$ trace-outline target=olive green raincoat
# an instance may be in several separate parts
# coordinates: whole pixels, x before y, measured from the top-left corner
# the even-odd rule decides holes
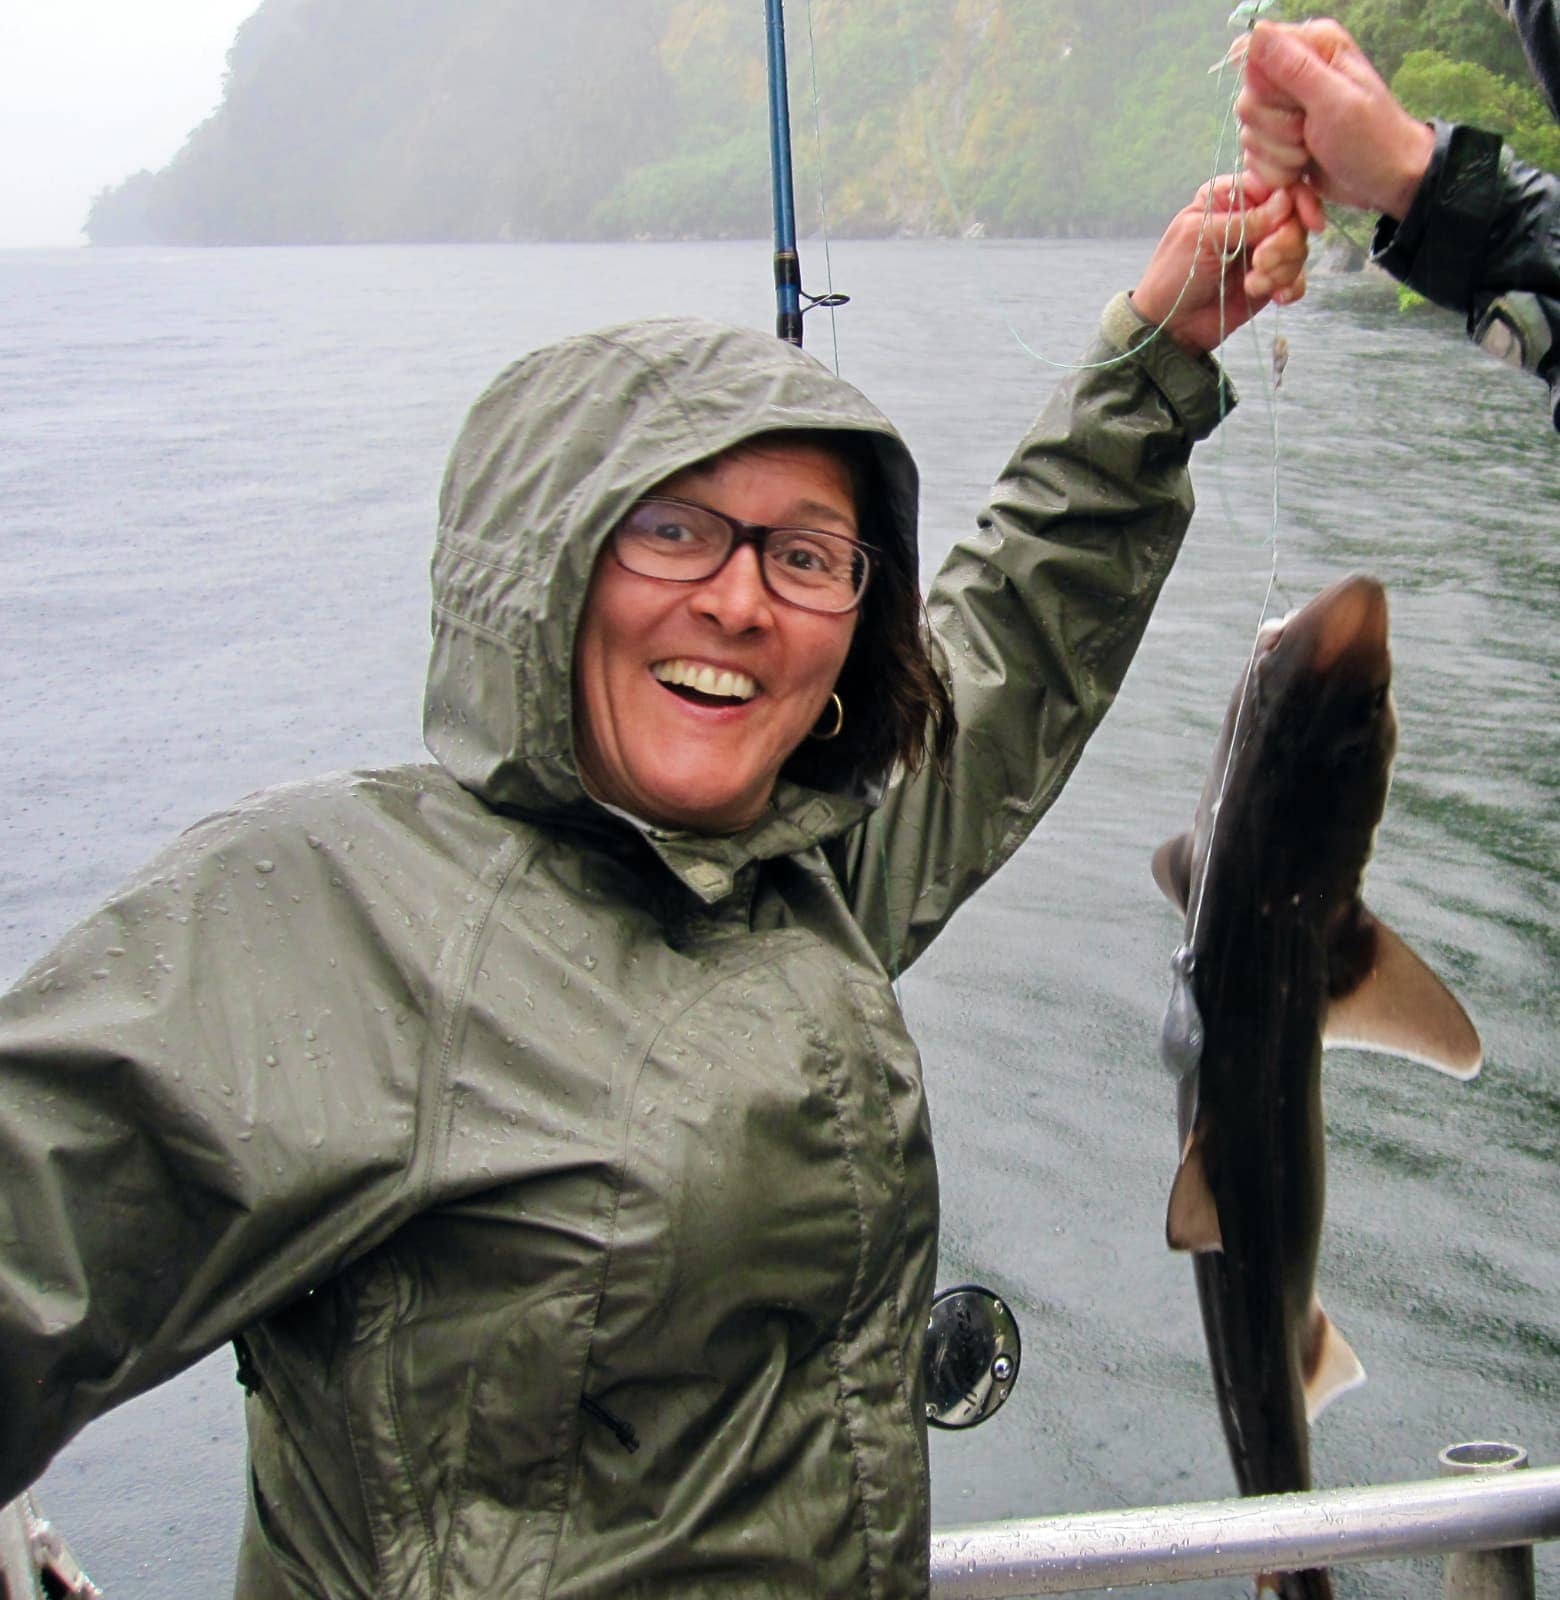
[[[256,1597],[911,1597],[926,1592],[929,1526],[920,1354],[933,1281],[938,1199],[919,1065],[889,984],[1025,835],[1056,793],[1119,685],[1190,515],[1186,455],[1218,416],[1214,370],[1159,341],[1121,365],[1072,377],[1020,449],[929,599],[962,725],[947,777],[857,774],[828,793],[781,781],[769,814],[744,834],[712,838],[645,827],[586,798],[572,757],[570,663],[586,582],[606,533],[633,499],[676,470],[761,430],[822,427],[869,435],[900,561],[914,563],[915,469],[880,414],[811,358],[761,334],[668,320],[578,338],[517,363],[478,402],[456,446],[442,498],[426,732],[436,765],[342,775],[263,793],[193,828],[29,973],[0,1005],[0,1502],[20,1490],[87,1421],[239,1335],[249,1395],[251,1500],[237,1587]],[[1141,331],[1124,298],[1109,311],[1098,359]]]

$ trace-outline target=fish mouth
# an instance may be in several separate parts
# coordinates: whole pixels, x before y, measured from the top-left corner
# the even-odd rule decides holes
[[[656,680],[690,703],[712,706],[740,704],[751,701],[758,692],[757,682],[746,673],[681,658],[653,662],[649,670]]]

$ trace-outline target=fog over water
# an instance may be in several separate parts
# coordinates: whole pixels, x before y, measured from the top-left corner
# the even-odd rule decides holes
[[[163,166],[221,98],[225,56],[240,22],[256,9],[261,0],[141,0],[132,7],[115,0],[59,0],[47,5],[15,0],[0,12],[0,195],[0,248],[77,243],[92,195],[137,170]]]
[[[1147,875],[1154,846],[1188,824],[1224,704],[1246,657],[1269,578],[1277,466],[1279,610],[1353,569],[1376,572],[1390,591],[1401,737],[1396,779],[1367,887],[1372,906],[1446,976],[1482,1029],[1487,1067],[1467,1086],[1403,1062],[1339,1051],[1328,1062],[1329,1204],[1319,1276],[1324,1301],[1371,1378],[1326,1413],[1312,1439],[1318,1486],[1431,1477],[1442,1445],[1473,1438],[1515,1439],[1539,1466],[1560,1463],[1560,1153],[1557,716],[1560,712],[1560,457],[1539,384],[1479,356],[1450,319],[1402,317],[1383,285],[1334,279],[1232,346],[1241,409],[1195,456],[1198,517],[1121,699],[1046,824],[900,984],[925,1061],[945,1195],[942,1282],[987,1281],[1015,1306],[1025,1335],[1023,1379],[999,1420],[933,1444],[937,1523],[1221,1497],[1232,1491],[1187,1262],[1163,1248],[1164,1209],[1176,1158],[1173,1093],[1155,1050],[1178,926]],[[643,312],[690,311],[769,327],[765,244],[0,253],[0,301],[28,312],[0,326],[1,626],[7,695],[0,760],[9,776],[0,900],[0,977],[9,982],[181,826],[257,787],[336,768],[418,760],[428,561],[442,460],[469,401],[507,360],[552,337]],[[925,574],[969,525],[1002,461],[1115,290],[1132,285],[1149,243],[845,243],[832,248],[833,278],[855,298],[839,318],[839,365],[901,425],[922,466]],[[88,1429],[42,1480],[40,1498],[111,1600],[227,1595],[243,1494],[238,1387],[224,1353]],[[1433,1592],[1435,1567],[1390,1564],[1339,1573],[1340,1597],[1397,1597]],[[1266,385],[1275,325],[1291,348],[1276,407]],[[1206,1600],[1249,1592],[1233,1581],[1164,1591]],[[829,323],[809,317],[808,348],[832,360]],[[1560,1582],[1554,1545],[1540,1554],[1540,1590]],[[822,289],[823,252],[803,249],[809,287]]]

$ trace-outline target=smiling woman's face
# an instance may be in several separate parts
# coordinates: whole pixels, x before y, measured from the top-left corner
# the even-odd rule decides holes
[[[859,613],[819,614],[780,601],[762,584],[757,548],[744,544],[712,578],[690,584],[632,574],[604,549],[592,577],[574,651],[575,756],[590,794],[652,823],[717,833],[737,831],[758,820],[786,760],[819,720],[848,652]],[[840,459],[818,445],[764,441],[689,468],[658,485],[655,492],[704,506],[743,522],[812,529],[855,537],[857,522],[849,474]]]

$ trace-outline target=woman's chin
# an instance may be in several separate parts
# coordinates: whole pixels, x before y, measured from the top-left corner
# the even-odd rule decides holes
[[[657,807],[659,815],[650,819],[660,825],[688,831],[712,834],[733,834],[743,830],[759,819],[770,797],[767,790],[762,796],[722,794],[683,795],[665,800]]]
[[[655,828],[712,834],[738,833],[757,821],[768,804],[773,788],[773,780],[742,784],[732,783],[729,772],[711,772],[701,781],[691,778],[686,769],[642,778],[639,782],[610,782],[588,771],[581,772],[586,790],[598,802],[631,815]]]

